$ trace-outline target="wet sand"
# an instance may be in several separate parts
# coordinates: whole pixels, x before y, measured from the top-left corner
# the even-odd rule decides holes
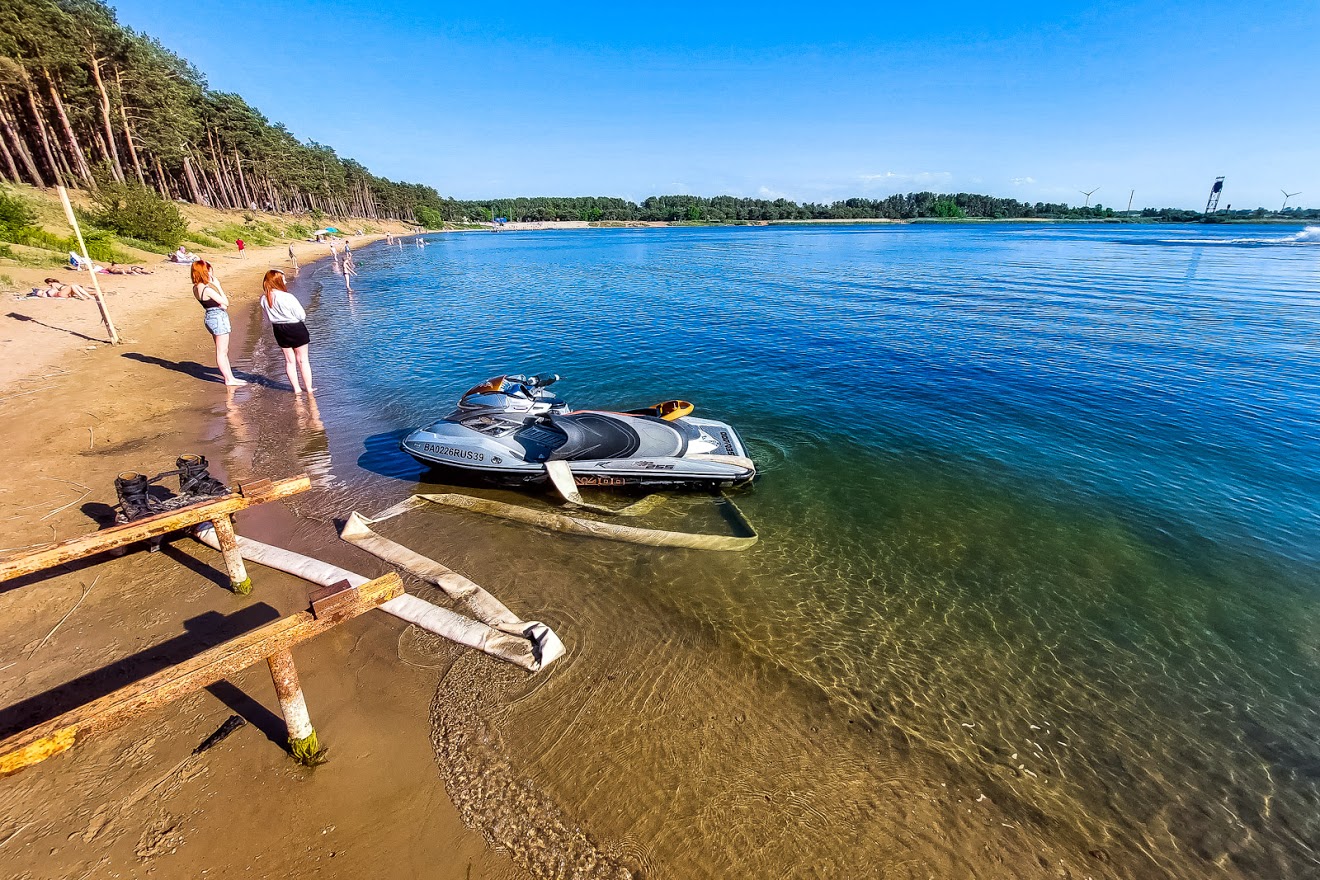
[[[288,757],[269,673],[260,665],[0,782],[0,874],[17,877],[138,876],[374,876],[385,863],[396,876],[508,878],[522,873],[464,825],[445,794],[430,745],[428,712],[437,672],[398,660],[401,621],[374,611],[294,650],[312,719],[332,759],[324,767],[306,771]],[[278,461],[269,472],[253,470],[252,456],[267,442],[284,447],[297,423],[263,425],[244,410],[252,389],[227,390],[212,367],[213,348],[188,289],[187,267],[161,264],[150,277],[105,276],[111,307],[126,345],[106,346],[94,303],[58,300],[12,303],[2,332],[0,545],[5,551],[94,531],[115,502],[112,477],[121,470],[163,471],[184,451],[206,454],[222,480],[297,473],[297,460]],[[306,583],[254,566],[254,593],[246,598],[228,592],[217,554],[182,536],[154,554],[140,550],[0,585],[0,727],[6,735],[112,690],[255,626],[306,607]],[[249,250],[247,259],[210,255],[234,300],[231,354],[236,370],[249,378],[251,348],[265,330],[256,303],[261,273],[287,256],[284,246]],[[384,568],[337,541],[331,524],[300,519],[286,506],[270,505],[241,515],[239,533],[299,549],[331,548],[340,563],[370,575]],[[252,722],[197,759],[188,754],[234,713]],[[300,412],[279,368],[263,377],[292,415]],[[325,245],[297,245],[303,262],[325,253]]]

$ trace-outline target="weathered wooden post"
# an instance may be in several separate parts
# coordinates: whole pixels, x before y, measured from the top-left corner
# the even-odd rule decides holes
[[[298,676],[291,653],[287,648],[266,657],[289,736],[288,741],[290,751],[294,758],[306,766],[314,766],[325,762],[325,750],[320,747],[316,733],[311,723]]]
[[[97,276],[95,269],[82,236],[81,231],[66,190],[63,186],[56,186],[67,219],[73,229],[89,274],[95,293],[94,297],[99,310],[111,344],[120,344],[120,339],[110,315]]]
[[[225,514],[211,520],[216,534],[231,583],[231,588],[236,594],[247,595],[252,592],[252,582],[246,571],[244,562],[238,547],[231,515]]]

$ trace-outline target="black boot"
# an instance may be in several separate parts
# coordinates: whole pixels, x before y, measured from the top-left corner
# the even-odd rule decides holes
[[[217,496],[228,494],[230,490],[224,484],[209,475],[207,458],[198,454],[185,454],[178,458],[176,464],[179,472],[180,495]]]
[[[130,521],[142,518],[151,513],[148,492],[149,482],[145,475],[134,472],[122,472],[115,478],[115,486],[120,508],[125,518]]]

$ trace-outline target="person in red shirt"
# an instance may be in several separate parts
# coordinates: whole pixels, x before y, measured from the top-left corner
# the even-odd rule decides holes
[[[236,244],[240,257],[244,257],[245,242],[240,238],[236,239]]]

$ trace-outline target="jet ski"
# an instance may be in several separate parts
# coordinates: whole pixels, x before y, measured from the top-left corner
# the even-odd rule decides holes
[[[504,485],[536,484],[547,480],[548,462],[565,461],[578,487],[719,488],[746,483],[756,477],[756,469],[735,429],[725,422],[693,416],[693,404],[676,400],[626,412],[590,410],[569,411],[567,403],[547,389],[559,376],[498,375],[468,390],[447,416],[408,434],[400,443],[403,451],[426,466],[460,472]]]

